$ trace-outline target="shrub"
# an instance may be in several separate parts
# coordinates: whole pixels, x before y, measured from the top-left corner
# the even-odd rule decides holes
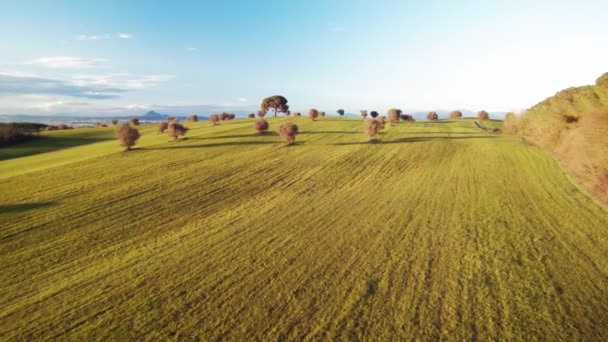
[[[184,136],[187,132],[189,129],[186,127],[175,121],[173,121],[168,124],[167,133],[167,135],[175,140],[177,140],[180,136]]]
[[[401,120],[411,122],[415,121],[415,120],[412,115],[404,114],[403,114],[400,116]]]
[[[342,109],[339,109],[338,111],[337,109],[337,113],[341,118],[344,114],[346,112]]]
[[[380,121],[373,119],[371,120],[366,120],[364,123],[364,131],[365,133],[368,137],[370,141],[374,140],[375,137],[379,134],[381,127],[380,128],[381,124]]]
[[[577,116],[565,114],[562,114],[561,117],[562,121],[563,121],[566,123],[574,123],[578,122],[579,118]]]
[[[118,120],[116,119],[112,119],[111,121],[112,125],[116,126],[118,124]]]
[[[489,113],[484,110],[477,112],[477,116],[479,120],[487,120],[491,117],[489,117]]]
[[[61,124],[57,126],[57,129],[60,130],[65,130],[72,129],[74,128],[65,124]]]
[[[380,130],[384,129],[385,127],[385,118],[386,117],[382,116],[377,118],[374,120],[378,121]]]
[[[198,121],[198,116],[195,114],[188,116],[188,121],[191,122],[198,122],[199,120]]]
[[[394,108],[390,108],[388,112],[388,118],[390,123],[393,124],[397,123],[399,120],[402,113],[402,110]]]
[[[301,116],[301,113],[300,112],[296,112],[295,111],[294,116],[299,116],[297,117]]]
[[[163,121],[158,123],[158,127],[159,133],[164,133],[166,129],[167,131],[168,125],[168,123]]]
[[[298,131],[298,126],[292,123],[287,122],[289,123],[285,123],[280,126],[278,131],[281,138],[286,141],[289,145],[293,144],[295,141],[296,136],[299,132]]]
[[[254,119],[255,118],[255,114],[254,113],[250,113],[249,115],[248,113],[248,118],[250,119]]]
[[[427,120],[438,120],[438,114],[435,112],[429,112],[427,115]]]
[[[230,116],[231,115],[225,112],[222,112],[219,116],[222,121],[229,119]]]
[[[107,124],[101,122],[97,122],[96,125],[96,127],[107,127]]]
[[[265,133],[269,128],[269,124],[266,120],[260,119],[262,120],[255,121],[254,124],[254,128],[261,134]]]
[[[167,116],[166,120],[169,122],[174,121],[177,119],[173,116]]]
[[[135,145],[140,136],[140,134],[138,130],[130,126],[129,123],[124,123],[124,124],[117,126],[115,132],[120,145],[126,148],[125,151],[131,150],[131,147]]]
[[[364,119],[368,116],[368,111],[366,110],[360,110],[361,117]]]
[[[319,114],[319,116],[324,117],[325,117],[326,113],[324,111],[320,111]]]
[[[134,117],[130,119],[131,124],[135,126],[139,125],[139,119]]]
[[[376,118],[377,118],[379,114],[378,113],[377,111],[371,111],[370,114],[371,117],[375,119]]]
[[[312,121],[318,120],[317,119],[319,115],[319,111],[315,109],[310,109],[308,113],[309,119],[310,117]]]
[[[291,114],[291,113],[288,109],[285,113],[286,116],[290,116]]]
[[[231,113],[232,114],[228,114],[227,119],[230,120],[234,120],[236,117],[236,115]]]
[[[209,120],[213,125],[217,125],[218,124],[220,120],[220,116],[217,114],[212,114],[211,116],[210,114]]]
[[[274,112],[274,116],[277,117],[277,112],[281,112],[286,113],[290,107],[287,105],[288,101],[285,97],[279,95],[275,95],[265,98],[261,104],[260,109],[265,115],[271,108]]]
[[[257,112],[257,116],[260,118],[264,118],[266,114],[266,112],[260,110],[260,111]]]
[[[449,119],[458,119],[462,117],[462,112],[457,110],[451,112],[449,117],[451,118]]]
[[[608,72],[606,73],[605,73],[596,80],[596,85],[599,86],[604,87],[608,87]]]

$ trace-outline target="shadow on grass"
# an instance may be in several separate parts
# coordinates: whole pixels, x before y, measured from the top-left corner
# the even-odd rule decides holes
[[[237,135],[222,135],[218,136],[196,137],[188,137],[188,140],[201,140],[222,139],[244,138],[258,137],[271,136],[278,136],[278,133],[274,132],[267,132],[262,134],[258,133],[245,134]]]
[[[174,145],[172,146],[160,147],[142,148],[142,150],[158,150],[179,149],[189,149],[210,147],[233,146],[259,145],[265,145],[278,144],[281,142],[275,141],[245,141],[243,142],[222,142],[205,144],[187,145]]]
[[[301,134],[361,134],[361,132],[357,131],[302,131]]]
[[[10,204],[0,205],[0,214],[16,213],[20,213],[25,212],[29,210],[41,208],[50,206],[56,204],[53,202],[36,202],[32,203]]]
[[[7,160],[22,157],[50,152],[73,147],[85,145],[116,139],[112,136],[107,138],[99,137],[59,137],[39,136],[34,139],[22,143],[0,148],[0,160]]]
[[[362,145],[377,144],[389,144],[408,143],[428,141],[437,140],[451,140],[474,139],[492,139],[497,137],[491,136],[468,136],[464,137],[420,137],[404,138],[393,140],[387,141],[381,140],[373,142],[352,142],[338,143],[332,144],[335,146]]]

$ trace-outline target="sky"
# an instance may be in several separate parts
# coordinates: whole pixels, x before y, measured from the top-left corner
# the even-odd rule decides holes
[[[171,1],[23,1],[0,0],[0,114],[87,115],[134,115],[153,110],[169,114],[208,114],[217,110],[254,111],[264,97],[278,94],[287,97],[292,111],[305,111],[312,107],[331,113],[340,108],[352,113],[364,109],[381,111],[394,107],[407,111],[463,109],[497,111],[521,111],[567,87],[590,84],[608,69],[608,1],[579,0],[575,1],[474,1],[456,0],[434,1],[381,0]]]

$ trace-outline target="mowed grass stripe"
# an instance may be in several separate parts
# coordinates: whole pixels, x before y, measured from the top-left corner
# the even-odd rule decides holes
[[[314,123],[305,118],[270,118],[271,130],[289,119],[301,125],[300,145],[285,148],[274,134],[255,135],[249,120],[237,120],[212,127],[206,122],[194,123],[186,141],[173,142],[151,131],[142,137],[140,150],[122,154],[115,142],[93,144],[99,149],[92,158],[74,157],[65,164],[36,171],[1,173],[0,202],[12,205],[48,201],[46,206],[2,214],[0,257],[2,261],[0,335],[4,338],[45,337],[96,338],[143,337],[148,339],[183,338],[288,338],[485,339],[546,338],[551,339],[596,338],[604,336],[607,321],[606,292],[608,240],[606,212],[573,186],[554,161],[539,150],[510,139],[480,131],[470,120],[404,123],[386,129],[379,144],[369,144],[361,132],[362,120],[326,118]],[[31,156],[2,162],[16,166]]]

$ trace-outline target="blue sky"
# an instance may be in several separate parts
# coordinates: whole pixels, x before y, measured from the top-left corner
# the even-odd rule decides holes
[[[195,113],[204,114],[217,110],[253,110],[265,96],[277,94],[287,97],[292,110],[304,111],[312,107],[332,113],[340,107],[355,113],[360,109],[379,110],[397,107],[406,111],[456,109],[503,111],[524,109],[566,87],[591,83],[608,69],[608,1],[329,1],[123,1],[18,1],[0,0],[0,114],[136,114],[151,110],[177,114]]]

